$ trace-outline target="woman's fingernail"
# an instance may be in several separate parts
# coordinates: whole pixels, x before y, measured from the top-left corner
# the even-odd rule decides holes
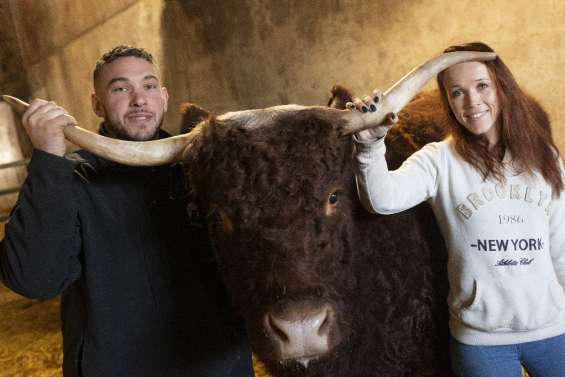
[[[371,112],[375,112],[376,110],[376,106],[373,104],[371,104],[370,107]]]
[[[369,112],[368,111],[368,108],[365,106],[362,107],[362,112],[365,113]]]
[[[374,102],[377,103],[381,100],[380,99],[378,96],[375,96],[373,99]]]

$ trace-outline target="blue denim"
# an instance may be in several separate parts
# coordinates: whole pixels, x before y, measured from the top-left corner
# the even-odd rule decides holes
[[[498,346],[475,346],[462,344],[452,338],[450,346],[453,370],[458,377],[521,377],[521,366],[523,365],[531,377],[565,377],[565,334],[558,336],[538,341],[517,344]]]

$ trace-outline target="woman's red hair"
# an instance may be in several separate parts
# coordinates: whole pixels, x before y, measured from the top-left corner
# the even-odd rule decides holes
[[[553,140],[551,130],[549,117],[539,103],[525,93],[519,86],[510,71],[501,58],[497,58],[491,61],[484,62],[495,85],[501,110],[500,114],[499,137],[497,144],[491,150],[485,137],[475,135],[459,124],[449,106],[447,90],[444,85],[444,73],[440,72],[437,77],[437,81],[444,107],[449,117],[449,133],[454,140],[456,150],[464,159],[481,173],[484,179],[491,177],[499,181],[504,181],[502,157],[505,151],[509,151],[512,157],[512,164],[518,171],[528,174],[538,171],[552,187],[556,195],[560,194],[564,187],[559,160],[559,152]],[[479,42],[448,47],[444,52],[465,51],[475,51],[494,52],[489,46]]]

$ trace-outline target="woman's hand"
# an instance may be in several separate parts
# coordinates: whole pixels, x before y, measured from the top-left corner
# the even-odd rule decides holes
[[[371,142],[379,139],[385,136],[388,130],[399,120],[395,113],[389,113],[383,122],[376,127],[361,131],[355,134],[358,141],[363,142]],[[362,99],[355,97],[352,102],[347,102],[346,107],[351,110],[356,110],[364,113],[377,111],[382,101],[382,92],[376,88],[371,95],[373,96],[366,96]]]

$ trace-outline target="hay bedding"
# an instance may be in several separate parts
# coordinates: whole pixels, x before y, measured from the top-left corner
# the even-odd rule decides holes
[[[59,319],[58,300],[39,301],[26,299],[13,293],[0,284],[0,377],[52,377],[61,375],[62,349]]]

